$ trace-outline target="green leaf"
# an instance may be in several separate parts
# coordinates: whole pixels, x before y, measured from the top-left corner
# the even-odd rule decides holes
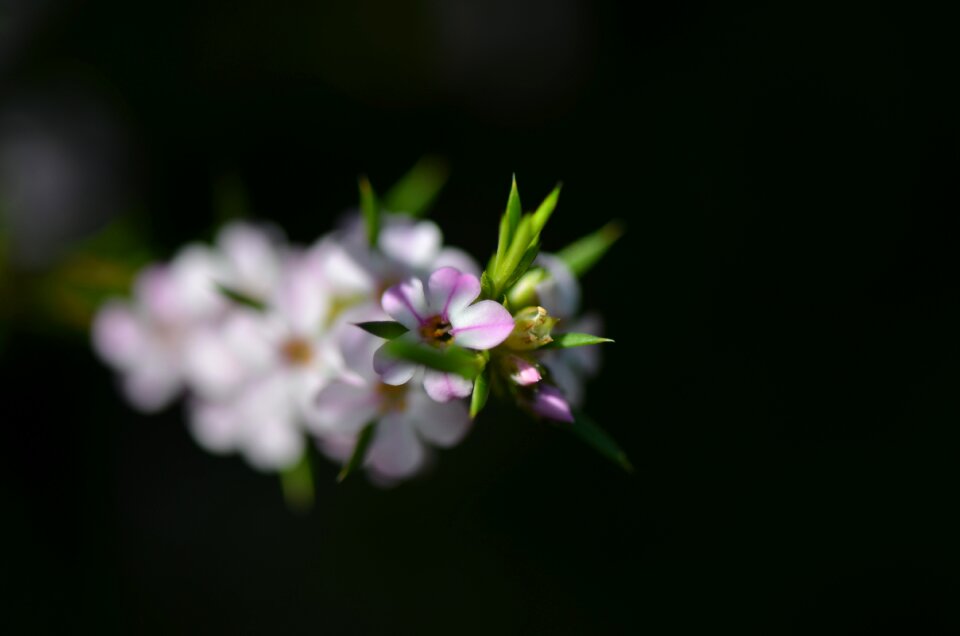
[[[538,236],[549,219],[556,207],[562,185],[558,183],[548,196],[544,200],[532,215],[532,233],[534,237]]]
[[[494,288],[490,275],[485,270],[481,275],[481,293],[482,299],[489,299],[493,298]]]
[[[613,343],[613,339],[604,338],[583,333],[555,333],[550,335],[554,340],[540,349],[563,349],[582,346],[606,343]]]
[[[358,178],[358,185],[360,201],[360,207],[365,223],[369,245],[374,248],[377,246],[380,227],[380,207],[375,193],[369,181],[365,175]]]
[[[337,482],[342,483],[348,476],[362,465],[376,428],[376,422],[370,422],[363,428],[359,434],[352,454],[350,458],[340,471],[337,477]]]
[[[473,353],[465,349],[454,346],[449,346],[443,349],[417,343],[407,339],[399,338],[388,342],[383,348],[384,354],[390,357],[424,365],[432,369],[457,374],[468,379],[474,379],[482,369],[482,361]]]
[[[596,263],[623,234],[623,228],[617,221],[609,223],[598,230],[581,238],[567,246],[558,252],[557,256],[566,263],[576,276],[580,277]]]
[[[506,280],[503,286],[503,291],[507,293],[530,268],[539,253],[540,249],[539,241],[535,241],[527,249],[511,276]]]
[[[412,216],[422,216],[429,208],[447,181],[449,170],[445,161],[438,157],[432,156],[425,156],[418,161],[386,194],[384,198],[384,208],[390,211],[406,213]]]
[[[244,293],[221,284],[217,284],[218,291],[225,297],[234,302],[251,308],[262,312],[266,307],[265,303]]]
[[[305,450],[299,461],[294,465],[280,472],[281,485],[285,502],[291,511],[303,513],[312,509],[315,499],[314,481],[309,450]]]
[[[574,411],[574,422],[568,425],[571,431],[603,456],[620,467],[627,472],[633,472],[633,467],[626,455],[610,435],[581,412]],[[566,425],[560,424],[559,426],[566,427]]]
[[[489,393],[489,370],[486,370],[476,377],[471,398],[470,411],[470,418],[474,420],[484,407],[487,401]]]
[[[504,291],[505,284],[513,275],[534,237],[531,228],[531,216],[527,215],[522,218],[516,234],[503,260],[498,260],[494,280],[494,292],[497,296]]]
[[[398,322],[392,321],[371,321],[369,322],[353,323],[358,327],[373,335],[384,339],[391,340],[400,336],[408,332],[407,328]]]

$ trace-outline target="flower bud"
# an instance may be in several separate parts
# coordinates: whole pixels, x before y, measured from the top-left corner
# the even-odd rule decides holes
[[[514,317],[515,325],[513,331],[504,343],[506,348],[521,351],[532,350],[553,342],[550,334],[553,327],[557,323],[557,319],[550,317],[544,307],[527,307],[517,313]]]
[[[521,386],[527,386],[534,385],[543,378],[536,364],[520,356],[514,355],[509,355],[504,358],[502,363],[505,373],[514,384]]]
[[[552,420],[570,423],[574,422],[574,418],[569,404],[560,391],[555,387],[548,385],[544,385],[537,390],[533,395],[530,404],[530,409],[536,414],[542,417]]]

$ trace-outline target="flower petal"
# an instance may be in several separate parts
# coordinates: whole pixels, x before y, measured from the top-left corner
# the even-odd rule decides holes
[[[446,319],[451,314],[458,313],[464,309],[479,296],[481,288],[479,279],[469,274],[464,274],[452,267],[444,267],[432,273],[428,281],[428,303],[431,313],[440,315]]]
[[[135,409],[145,413],[151,413],[159,411],[166,407],[176,398],[182,387],[178,370],[173,366],[157,359],[148,364],[135,368],[123,378],[123,389],[128,400]]]
[[[129,305],[120,301],[110,301],[97,312],[92,326],[92,339],[94,348],[100,357],[110,365],[120,368],[128,368],[136,363],[144,348],[146,336],[145,327]]]
[[[545,385],[536,392],[531,403],[532,410],[537,414],[548,419],[564,422],[573,422],[574,419],[569,404],[562,394],[557,388],[547,385]]]
[[[424,269],[434,260],[442,245],[442,234],[438,226],[430,221],[411,222],[401,216],[392,216],[386,216],[384,225],[379,234],[379,246],[385,255],[396,261],[414,269]]]
[[[536,289],[540,305],[546,308],[551,315],[562,318],[570,318],[578,311],[580,303],[581,293],[579,282],[574,274],[563,260],[553,255],[542,253],[537,257],[537,263],[545,269],[549,275],[536,285]]]
[[[469,396],[472,392],[473,382],[458,375],[429,370],[424,373],[424,388],[429,397],[438,402],[444,402]]]
[[[471,305],[457,312],[451,313],[449,318],[452,326],[451,333],[454,337],[454,342],[459,346],[480,350],[492,348],[504,341],[510,334],[514,326],[513,318],[503,306],[494,301],[486,300]]]
[[[282,259],[279,246],[280,242],[279,231],[272,227],[259,227],[245,222],[233,222],[221,229],[217,237],[217,244],[229,263],[230,279],[223,282],[257,298],[266,298],[281,277]]]
[[[450,447],[459,442],[469,430],[470,420],[468,409],[463,401],[454,401],[443,403],[436,402],[419,392],[410,392],[406,417],[413,422],[417,430],[422,437],[435,445],[442,447]]]
[[[373,367],[383,383],[394,386],[403,384],[409,381],[413,376],[416,370],[417,366],[408,362],[387,356],[384,352],[384,344],[374,353],[373,362]]]
[[[299,260],[289,262],[284,270],[282,279],[276,287],[274,301],[277,309],[295,334],[310,335],[317,333],[322,327],[330,306],[330,299],[321,279],[317,277],[315,271],[304,262]]]
[[[375,387],[352,385],[336,379],[318,392],[314,401],[312,412],[307,423],[314,433],[325,435],[329,433],[344,435],[356,435],[363,426],[375,419],[378,410],[379,400]]]
[[[226,453],[236,450],[237,443],[242,433],[242,423],[235,408],[228,403],[214,403],[197,400],[192,400],[188,408],[188,417],[190,430],[197,443],[206,450],[213,453]]]
[[[435,270],[444,267],[453,267],[461,271],[462,273],[471,274],[479,278],[480,274],[480,269],[473,257],[466,252],[457,248],[447,247],[443,248],[431,264],[431,269]]]
[[[413,424],[399,413],[393,412],[384,416],[379,422],[366,459],[366,465],[381,476],[389,478],[400,478],[412,475],[423,465],[426,455],[424,447],[415,432]]]
[[[382,296],[381,301],[384,311],[394,319],[402,324],[410,330],[416,330],[428,316],[428,308],[422,282],[416,278],[412,278],[407,281],[393,286],[386,290]]]
[[[244,444],[244,454],[251,465],[260,470],[269,472],[282,470],[295,464],[301,458],[305,445],[303,436],[293,422],[279,416],[274,418],[260,419],[248,432],[248,436]]]

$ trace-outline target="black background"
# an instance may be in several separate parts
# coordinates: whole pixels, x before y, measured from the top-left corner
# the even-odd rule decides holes
[[[588,410],[623,444],[637,471],[626,477],[563,432],[529,422],[504,407],[487,412],[463,445],[442,454],[430,475],[385,492],[359,479],[335,487],[333,465],[320,467],[317,508],[305,517],[286,511],[275,479],[250,470],[240,459],[208,456],[191,441],[178,408],[151,418],[130,412],[84,341],[20,325],[3,352],[2,448],[5,615],[36,630],[92,628],[95,633],[300,632],[357,634],[832,633],[960,633],[960,525],[954,512],[960,480],[960,279],[957,175],[960,163],[955,19],[910,5],[660,3],[514,2],[131,2],[91,1],[52,6],[7,60],[0,100],[51,86],[96,92],[123,125],[133,157],[121,175],[161,255],[210,230],[212,183],[227,172],[243,179],[258,215],[277,221],[298,241],[309,242],[353,203],[358,172],[386,186],[425,152],[447,156],[454,172],[434,214],[449,240],[483,258],[490,251],[513,171],[528,209],[561,178],[565,189],[543,243],[555,249],[614,216],[626,222],[627,236],[585,280],[587,305],[603,312],[612,338],[603,372],[589,387]]]

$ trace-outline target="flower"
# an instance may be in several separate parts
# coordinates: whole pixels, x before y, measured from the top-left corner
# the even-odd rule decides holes
[[[191,429],[199,444],[214,452],[241,451],[254,466],[263,470],[276,470],[288,467],[298,460],[303,450],[302,427],[313,411],[311,405],[315,395],[340,366],[334,347],[329,345],[330,331],[325,328],[330,303],[324,288],[301,259],[291,256],[285,264],[278,283],[262,312],[240,306],[220,324],[195,331],[186,354],[186,364],[195,395],[189,406]]]
[[[411,331],[402,337],[440,348],[453,344],[470,349],[481,350],[491,349],[505,340],[513,330],[514,322],[509,312],[496,301],[486,300],[474,303],[481,290],[479,278],[451,267],[444,267],[429,276],[426,291],[420,279],[414,278],[389,288],[382,296],[383,311]],[[472,382],[455,374],[425,370],[423,384],[428,395],[440,403],[471,394]],[[409,381],[417,370],[417,365],[388,357],[381,346],[373,357],[374,368],[387,385],[400,385]]]
[[[214,290],[205,288],[200,282],[214,275],[218,267],[216,257],[212,250],[200,245],[188,245],[180,251],[170,263],[151,265],[140,272],[135,281],[132,299],[128,301],[113,299],[104,304],[93,319],[92,338],[94,349],[103,360],[122,374],[122,389],[133,407],[144,412],[158,411],[174,400],[184,388],[183,354],[187,338],[196,326],[214,318],[222,311],[224,304]]]
[[[365,465],[375,480],[386,484],[413,475],[424,466],[429,456],[429,446],[450,447],[459,442],[469,430],[470,418],[466,407],[462,401],[439,402],[432,400],[416,382],[397,386],[383,383],[369,364],[378,340],[356,328],[343,334],[339,340],[346,367],[355,372],[333,380],[317,393],[313,405],[314,411],[308,421],[309,429],[316,434],[325,453],[342,462],[348,460],[354,449],[359,432],[368,424],[375,423],[376,429],[365,459]]]

